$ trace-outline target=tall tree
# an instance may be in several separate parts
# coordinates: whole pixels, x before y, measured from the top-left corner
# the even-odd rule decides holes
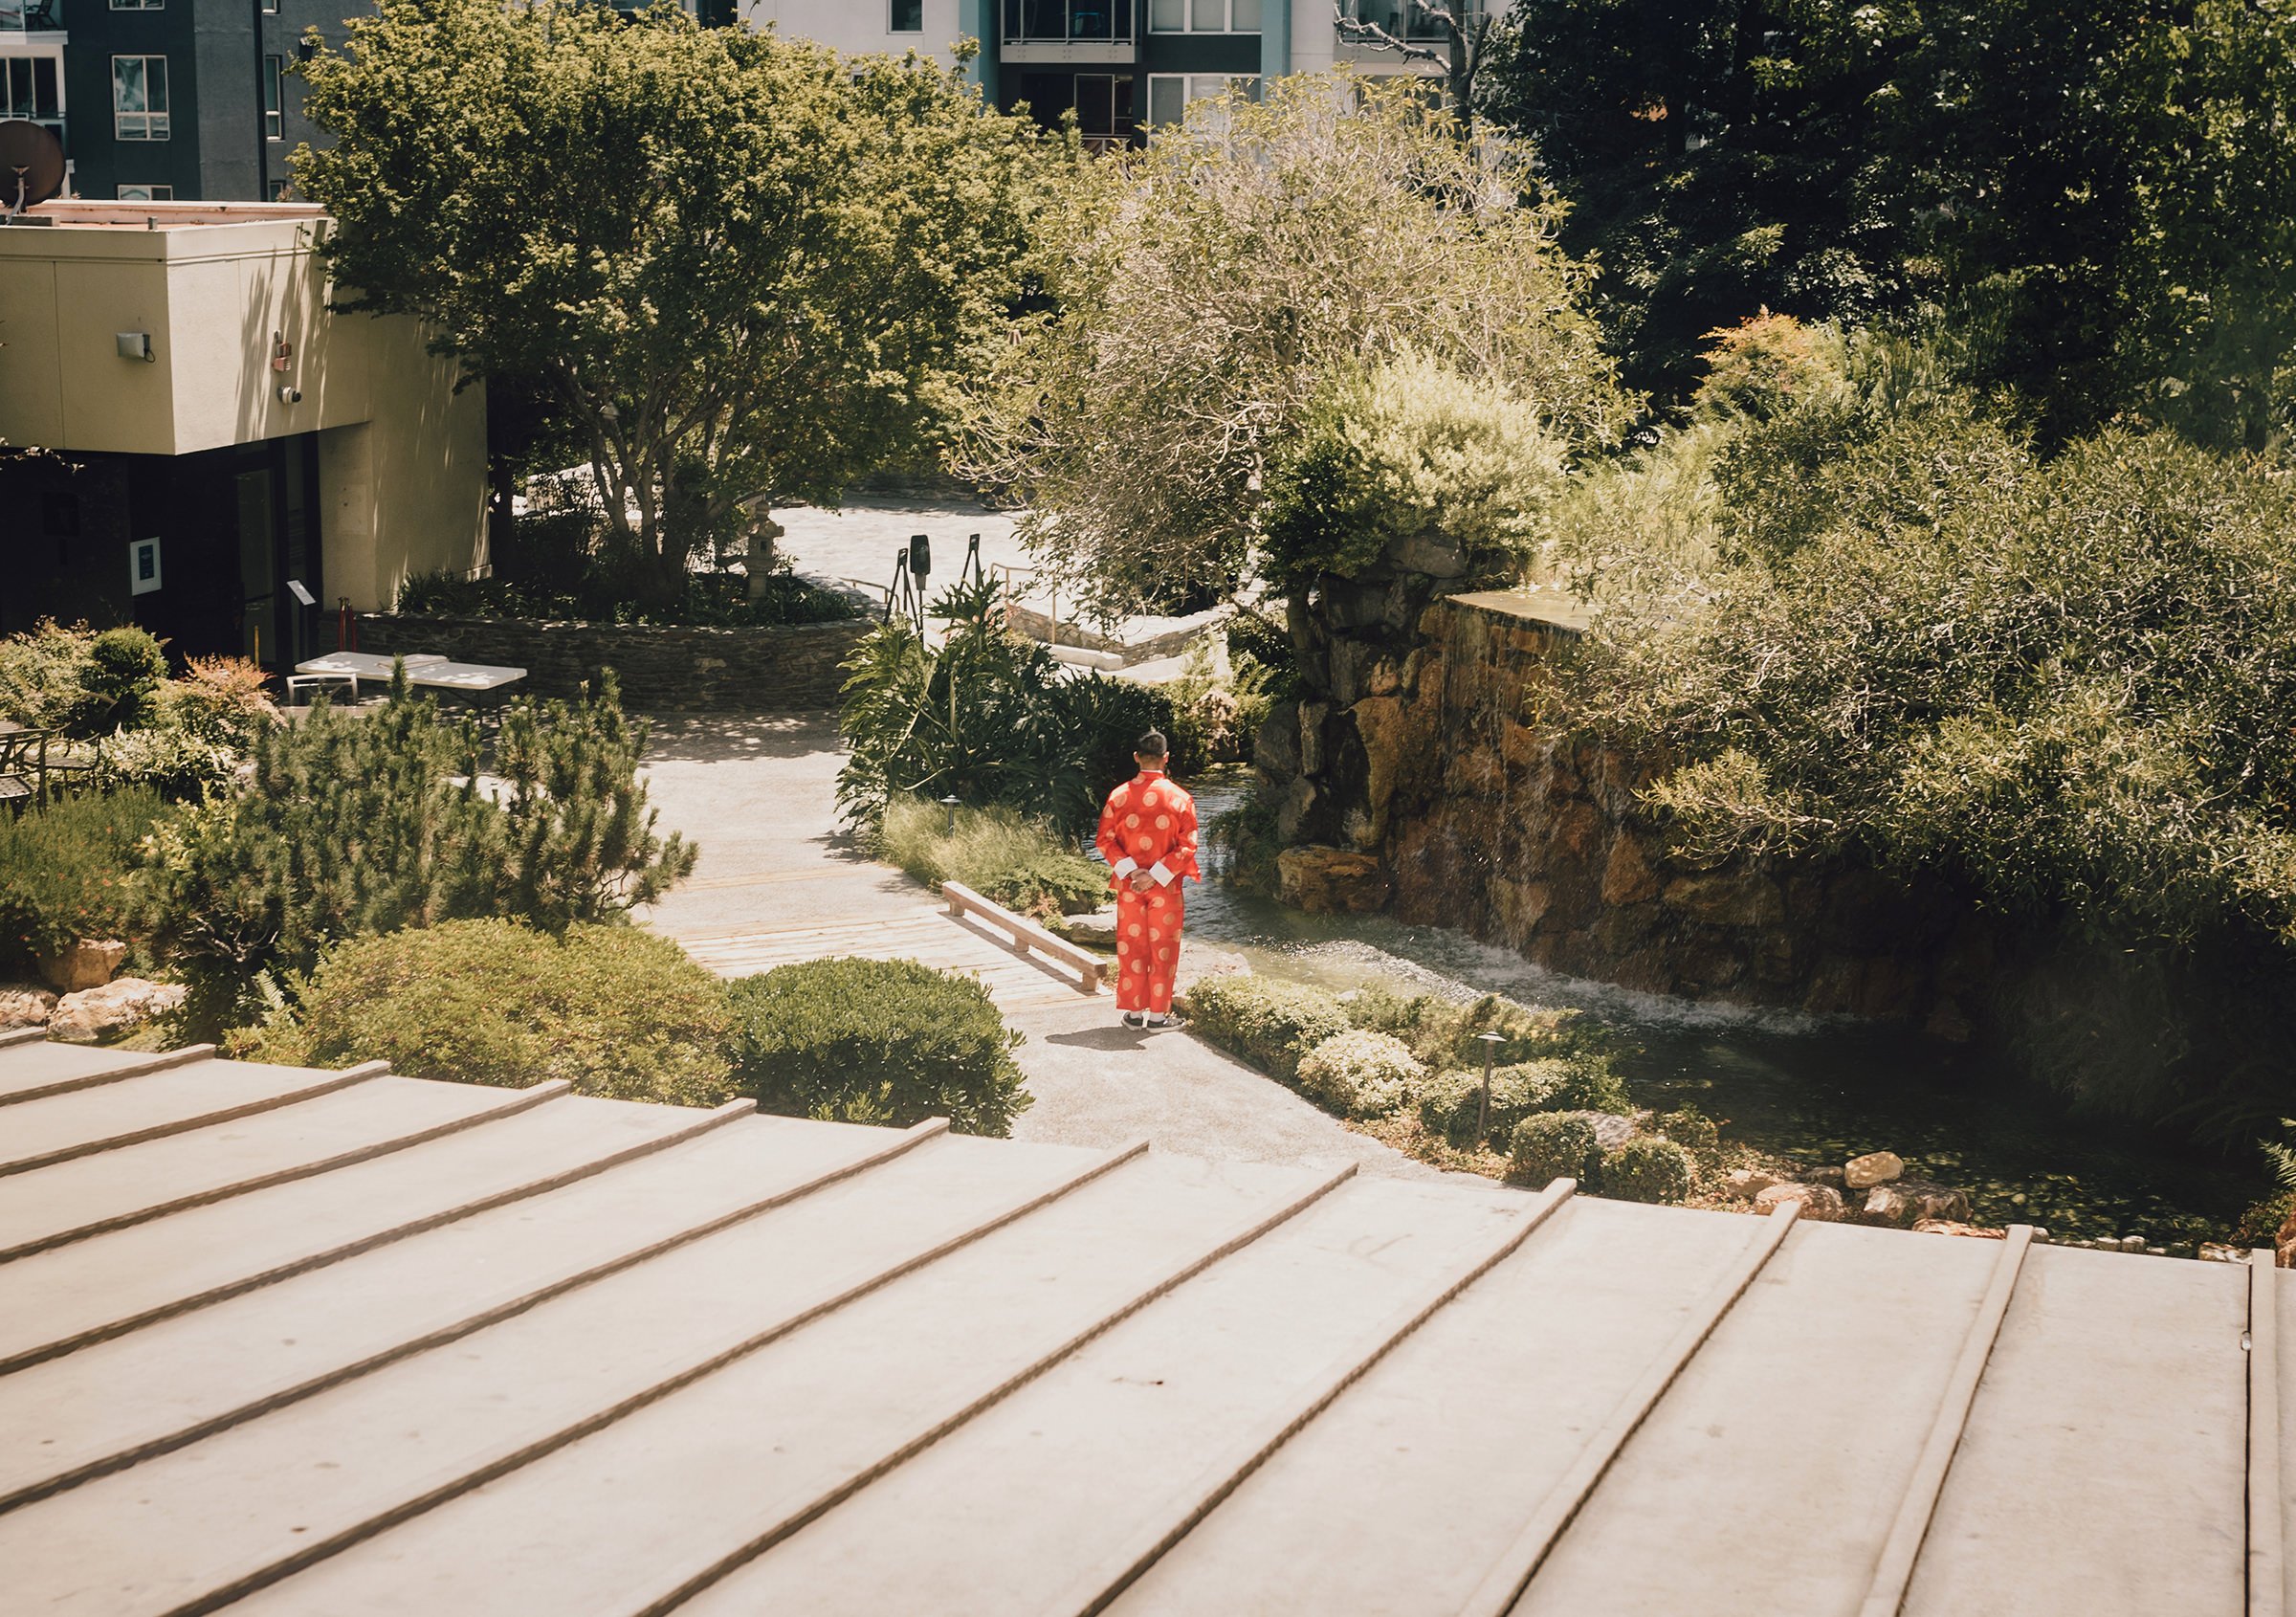
[[[778,502],[833,499],[857,476],[934,436],[943,395],[1017,292],[1017,261],[1030,214],[1037,138],[1026,123],[995,113],[954,74],[911,60],[861,59],[740,29],[705,29],[667,4],[633,18],[574,0],[505,8],[495,0],[383,0],[375,16],[352,23],[348,47],[307,63],[307,111],[333,143],[296,153],[298,187],[335,216],[334,270],[353,307],[419,316],[472,374],[538,378],[583,441],[610,531],[640,559],[651,595],[675,596],[693,552]]]
[[[1475,114],[1477,83],[1495,24],[1486,0],[1404,0],[1400,6],[1373,0],[1334,0],[1335,27],[1341,42],[1388,53],[1403,60],[1428,63],[1443,72],[1448,105],[1456,112],[1463,129],[1471,129]]]
[[[1556,438],[1578,447],[1614,437],[1631,413],[1581,303],[1588,272],[1556,245],[1560,212],[1538,185],[1528,150],[1497,134],[1463,143],[1449,115],[1425,107],[1410,84],[1298,75],[1270,83],[1265,100],[1203,107],[1134,157],[1077,165],[1032,259],[1049,305],[1021,321],[971,402],[963,462],[974,475],[1028,504],[1026,532],[1039,554],[1086,603],[1113,612],[1233,588],[1251,572],[1269,473],[1331,372],[1410,351],[1504,388]]]

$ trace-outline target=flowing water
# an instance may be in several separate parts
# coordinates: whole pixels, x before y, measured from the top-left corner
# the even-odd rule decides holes
[[[2273,1188],[2261,1165],[2184,1153],[2173,1141],[2113,1130],[2070,1115],[2052,1097],[1986,1057],[1895,1030],[1885,1032],[1784,1013],[1711,1006],[1639,993],[1546,971],[1514,953],[1443,928],[1407,926],[1386,917],[1311,916],[1241,893],[1221,880],[1221,852],[1206,848],[1204,883],[1188,896],[1189,937],[1241,954],[1266,973],[1344,988],[1379,978],[1405,989],[1464,999],[1493,991],[1531,1005],[1578,1008],[1619,1031],[1633,1052],[1620,1065],[1637,1104],[1664,1110],[1690,1103],[1724,1123],[1725,1137],[1813,1167],[1881,1148],[1904,1157],[1910,1176],[1965,1188],[1980,1224],[2036,1223],[2060,1240],[2138,1235],[2153,1246],[2224,1239],[2245,1207]],[[1195,785],[1204,823],[1243,800],[1244,772],[1217,771]]]

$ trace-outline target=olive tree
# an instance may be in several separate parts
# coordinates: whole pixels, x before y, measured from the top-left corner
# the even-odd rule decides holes
[[[351,23],[347,46],[308,62],[306,110],[332,144],[296,153],[297,185],[338,221],[330,251],[349,307],[418,316],[471,375],[538,379],[582,445],[611,533],[635,556],[650,594],[675,596],[694,550],[783,501],[832,499],[857,476],[932,441],[948,383],[1004,315],[1029,214],[1036,137],[1025,122],[996,114],[957,76],[915,59],[861,58],[741,29],[706,29],[667,5],[630,18],[575,0],[383,0],[373,15]]]
[[[974,476],[1028,505],[1024,531],[1045,564],[1090,607],[1108,613],[1233,588],[1250,570],[1268,482],[1328,376],[1407,352],[1503,388],[1556,438],[1578,448],[1615,437],[1630,411],[1582,304],[1590,271],[1555,245],[1561,207],[1537,185],[1529,149],[1493,133],[1464,141],[1449,115],[1427,107],[1413,87],[1336,75],[1276,79],[1259,103],[1239,99],[1194,109],[1182,127],[1159,129],[1142,153],[1073,165],[1040,227],[1031,260],[1044,302],[1015,324],[983,379],[971,388],[960,460]]]

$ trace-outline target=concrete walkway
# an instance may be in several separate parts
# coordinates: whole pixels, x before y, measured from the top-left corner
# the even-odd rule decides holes
[[[1288,1090],[1178,1030],[1146,1032],[1120,1028],[1110,996],[1083,997],[1053,974],[948,917],[933,895],[900,872],[866,858],[837,825],[833,784],[843,759],[833,720],[828,717],[669,716],[654,719],[646,772],[663,831],[680,831],[701,846],[695,876],[639,918],[723,976],[746,975],[797,960],[841,955],[913,959],[979,976],[1027,1041],[1016,1053],[1036,1102],[1015,1123],[1014,1139],[1107,1148],[1145,1138],[1159,1148],[1202,1158],[1334,1168],[1352,1162],[1366,1171],[1411,1179],[1449,1178],[1342,1125]],[[1217,962],[1214,952],[1192,947],[1182,971]]]

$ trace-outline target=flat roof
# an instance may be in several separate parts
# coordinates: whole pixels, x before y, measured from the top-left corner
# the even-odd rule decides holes
[[[207,1047],[155,1057],[0,1035],[0,1557],[10,1610],[107,1614],[761,1613],[1421,1614],[2219,1617],[2283,1610],[2288,1496],[2280,1482],[2296,1293],[2276,1270],[1821,1224],[1596,1200],[1561,1180],[1541,1194],[1023,1143],[593,1098],[214,1059]]]
[[[284,220],[305,221],[326,218],[325,210],[316,204],[232,202],[116,202],[80,199],[55,199],[26,210],[9,229],[67,228],[98,228],[111,230],[175,230]]]

